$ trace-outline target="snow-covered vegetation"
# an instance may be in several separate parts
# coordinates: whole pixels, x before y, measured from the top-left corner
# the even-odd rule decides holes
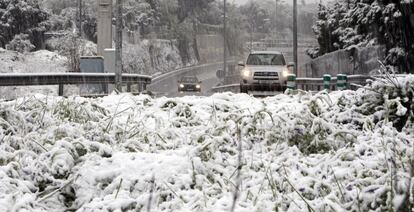
[[[0,73],[29,73],[52,72],[64,72],[67,70],[66,66],[67,62],[66,58],[56,53],[45,50],[41,50],[34,52],[30,52],[22,53],[14,51],[11,51],[0,48]],[[16,98],[30,93],[52,93],[57,95],[57,86],[37,86],[31,87],[27,86],[23,87],[22,86],[18,87],[0,87],[0,94],[1,98],[6,99]],[[70,93],[76,93],[75,91]]]
[[[0,73],[21,73],[44,72],[65,72],[66,70],[65,66],[66,58],[56,53],[45,50],[38,51],[29,53],[22,53],[14,51],[7,50],[0,48]]]
[[[87,211],[234,211],[246,211],[409,211],[413,209],[414,111],[413,95],[414,76],[396,79],[391,77],[377,81],[357,91],[346,91],[330,93],[283,95],[260,99],[243,94],[223,93],[209,97],[153,98],[149,96],[115,95],[97,99],[86,99],[79,97],[64,98],[36,95],[9,101],[0,101],[0,211],[64,211],[68,210]]]
[[[410,1],[361,0],[340,0],[333,3],[321,2],[319,5],[319,9],[316,22],[313,28],[319,43],[319,47],[309,50],[308,54],[314,58],[339,49],[350,49],[354,47],[381,45],[386,46],[387,54],[385,60],[387,64],[399,67],[401,72],[407,72],[412,73],[414,64],[414,52],[413,48],[414,26],[413,14],[414,2]]]
[[[183,64],[179,49],[177,47],[177,42],[169,40],[144,40],[137,44],[133,44],[125,43],[123,50],[123,64],[124,72],[129,73],[136,73],[137,69],[142,74],[153,75],[156,73],[164,73],[172,71],[177,69],[186,65],[193,65],[197,63],[194,53],[190,54],[192,55],[191,61],[187,60],[187,64]]]

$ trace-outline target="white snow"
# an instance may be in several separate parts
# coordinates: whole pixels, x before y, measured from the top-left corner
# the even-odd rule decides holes
[[[390,102],[405,102],[409,100],[388,95],[382,106],[377,104],[382,97],[378,92],[394,92],[390,86],[375,82],[372,88],[341,92],[292,95],[281,95],[260,99],[243,94],[222,93],[210,97],[154,98],[145,95],[135,96],[129,94],[115,95],[94,99],[75,97],[64,98],[38,95],[30,96],[13,101],[0,101],[0,211],[26,210],[31,211],[63,211],[71,209],[79,211],[147,211],[149,207],[153,211],[230,211],[238,182],[240,183],[235,211],[308,211],[308,206],[316,211],[378,211],[401,208],[406,201],[412,200],[410,163],[413,159],[414,139],[409,122],[400,132],[393,125],[400,117],[413,112],[404,108],[403,104],[391,106]],[[410,92],[414,83],[414,75],[399,80],[405,93]],[[239,178],[237,171],[241,164]]]
[[[23,54],[18,52],[6,50],[0,48],[0,74],[6,73],[10,74],[31,73],[43,73],[47,72],[60,73],[66,72],[66,58],[56,53],[45,50],[42,50]],[[0,87],[0,97],[8,99],[19,97],[31,93],[50,93],[56,95],[58,90],[57,86],[29,86],[23,87]]]

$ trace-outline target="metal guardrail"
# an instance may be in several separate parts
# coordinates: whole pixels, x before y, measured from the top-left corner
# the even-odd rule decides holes
[[[324,89],[323,78],[297,78],[296,80],[297,88],[304,90],[306,90],[319,91]],[[364,85],[366,84],[368,79],[374,79],[370,76],[362,75],[349,75],[347,84],[349,89],[353,90],[358,88],[359,86],[356,85]],[[219,86],[212,88],[212,92],[231,92],[238,91],[240,84],[233,84],[229,85],[225,85]],[[331,91],[336,89],[337,80],[336,76],[331,79],[330,87]]]
[[[232,92],[236,93],[240,92],[240,84],[229,84],[231,85],[227,85],[217,86],[212,88],[211,91],[215,93],[226,92]]]
[[[154,76],[152,81],[154,84],[173,77],[178,76],[185,74],[189,72],[194,72],[194,71],[198,72],[198,70],[202,70],[208,68],[214,67],[219,65],[223,63],[222,62],[218,62],[216,63],[212,63],[200,65],[190,66],[182,68],[169,72],[156,76]]]
[[[0,86],[28,86],[51,85],[59,85],[59,96],[63,96],[63,86],[66,85],[93,84],[115,84],[115,73],[16,73],[6,74],[2,73],[0,76]],[[146,90],[146,85],[151,83],[152,77],[150,76],[134,74],[122,74],[122,82],[127,85],[127,90],[130,91],[131,84],[138,84],[140,90]]]
[[[296,80],[297,88],[304,90],[307,90],[320,91],[324,89],[324,83],[323,78],[297,78]],[[366,84],[368,79],[374,79],[370,76],[364,75],[349,75],[348,78],[347,84],[349,89],[353,90],[357,88],[359,87],[353,85],[364,85]],[[330,83],[330,90],[336,90],[337,82],[337,77],[332,77]]]
[[[191,66],[180,68],[176,70],[162,74],[157,76],[153,76],[152,80],[152,84],[155,84],[163,81],[164,80],[185,74],[191,72],[195,74],[199,74],[206,69],[210,69],[222,65],[223,63],[221,60],[220,62],[216,62],[205,64]],[[228,64],[235,63],[237,63],[236,62],[235,58],[229,58],[227,62]],[[216,71],[218,70],[213,70]]]

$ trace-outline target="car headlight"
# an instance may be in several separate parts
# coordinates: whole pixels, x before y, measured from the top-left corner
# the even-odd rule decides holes
[[[201,87],[198,83],[196,86],[197,89],[200,89]]]
[[[180,88],[184,88],[184,84],[180,84],[180,86],[179,84]]]
[[[251,75],[251,71],[248,69],[244,69],[242,72],[242,76],[245,77],[249,77]]]
[[[290,73],[289,69],[288,68],[284,68],[284,70],[282,72],[282,76],[285,78],[287,78]]]

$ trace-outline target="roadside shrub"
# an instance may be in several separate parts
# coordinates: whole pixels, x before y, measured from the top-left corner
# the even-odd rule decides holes
[[[374,124],[383,124],[389,122],[393,123],[393,126],[400,132],[410,126],[414,121],[414,104],[413,100],[414,92],[414,76],[398,77],[387,74],[386,77],[379,78],[370,85],[366,86],[364,90],[361,91],[361,95],[356,103],[360,112],[366,115],[374,115],[374,120],[372,120]]]
[[[35,47],[31,42],[29,38],[29,35],[25,34],[17,34],[19,35],[15,35],[13,40],[9,42],[10,43],[6,45],[6,49],[16,51],[22,53],[29,52],[36,48]]]

